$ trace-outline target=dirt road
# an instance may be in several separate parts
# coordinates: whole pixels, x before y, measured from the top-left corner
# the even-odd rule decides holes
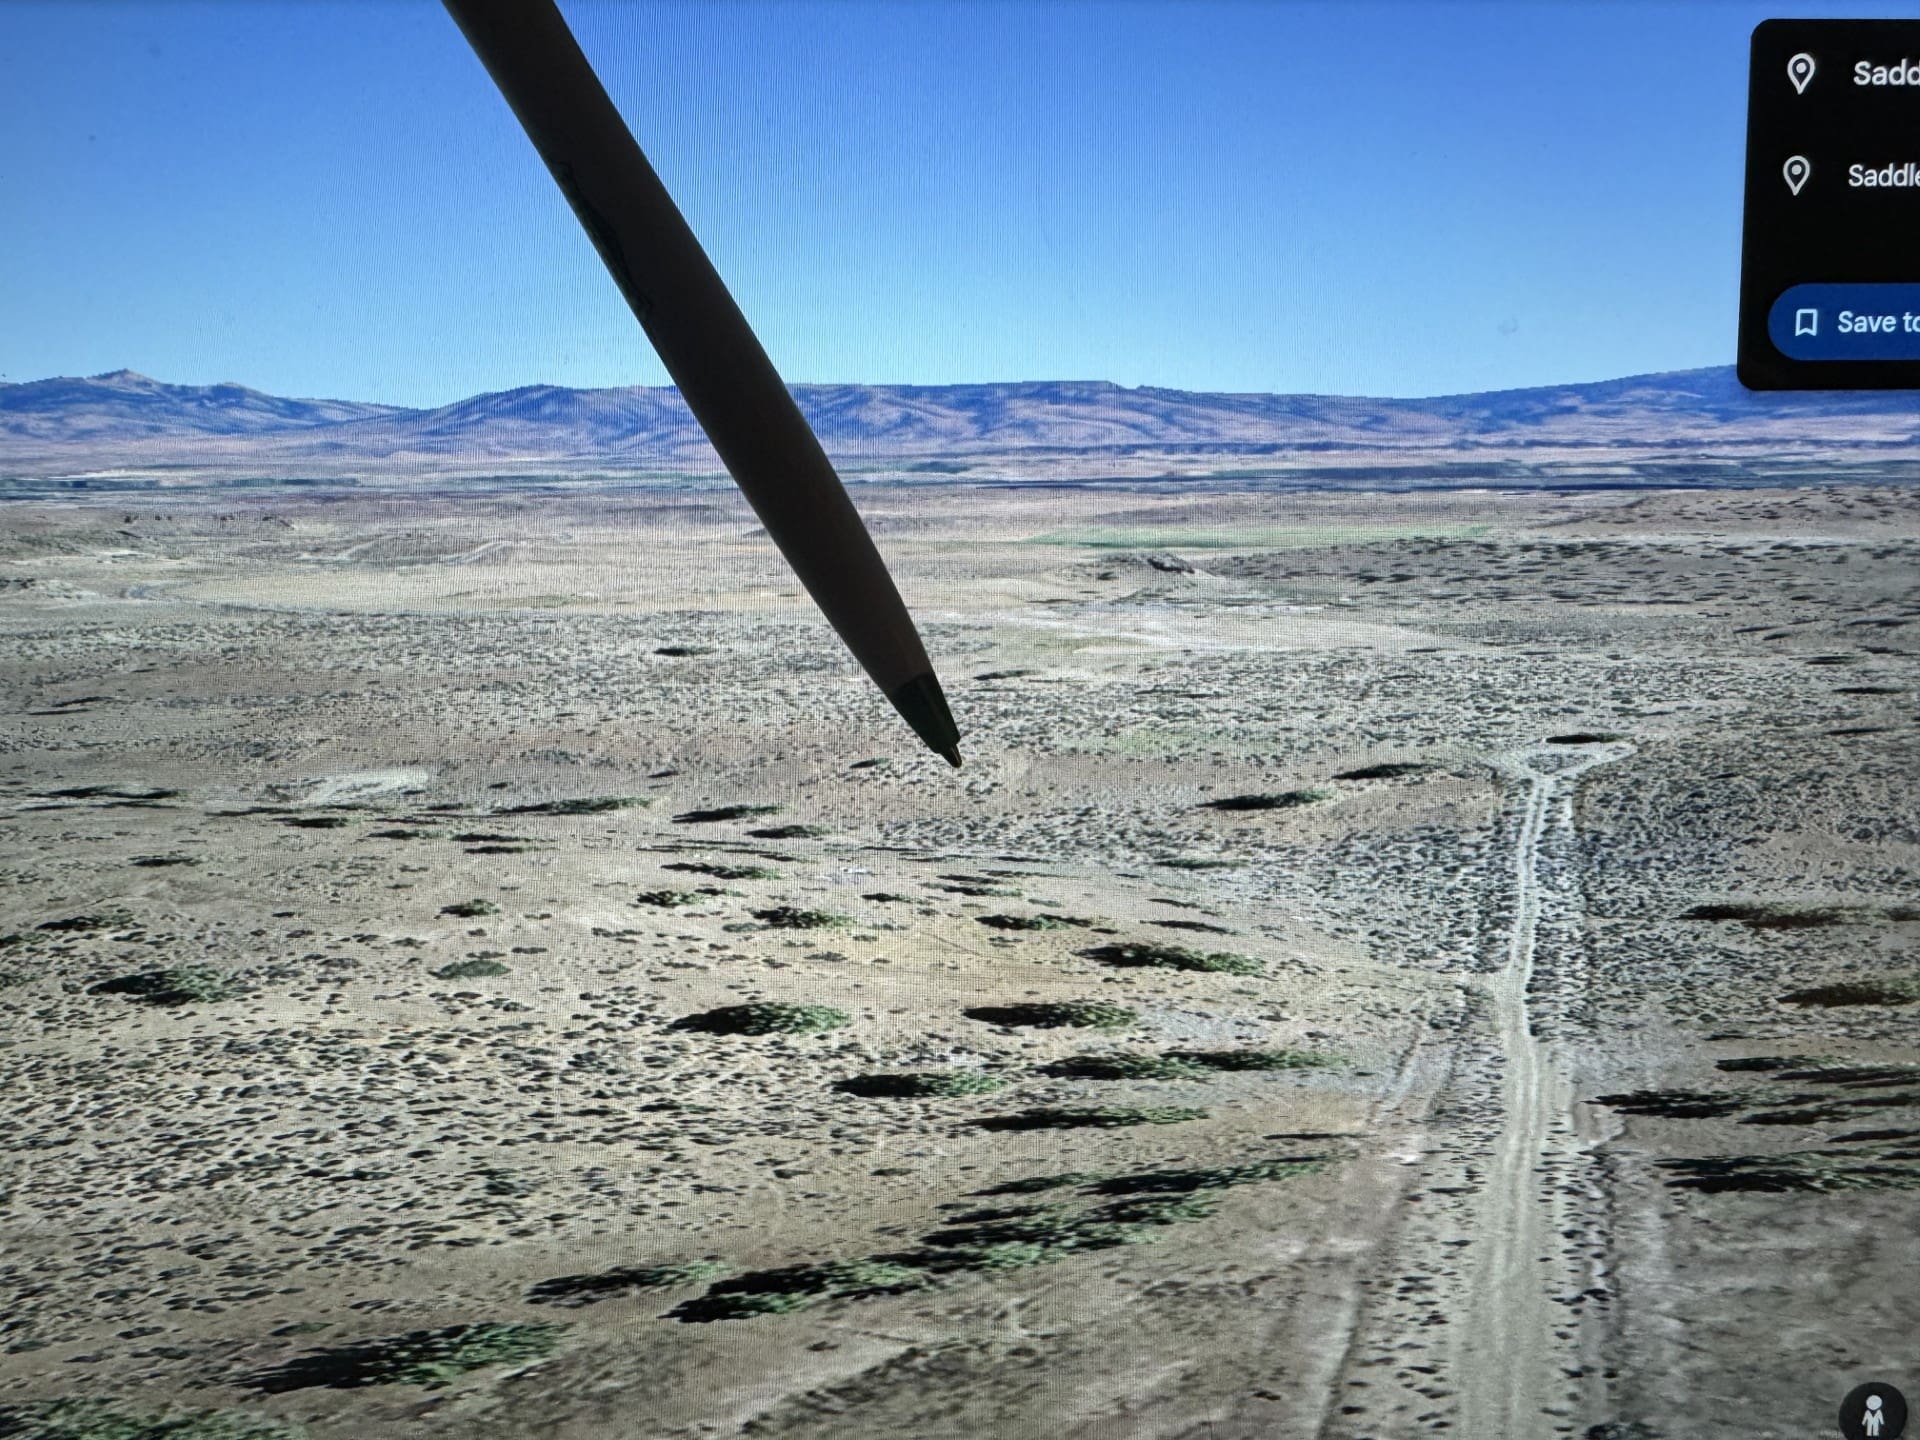
[[[1613,744],[1516,757],[1516,774],[1527,783],[1525,807],[1513,857],[1514,910],[1505,966],[1489,983],[1503,1065],[1502,1122],[1474,1208],[1473,1232],[1478,1253],[1458,1331],[1460,1431],[1473,1435],[1520,1437],[1541,1432],[1539,1416],[1552,1411],[1566,1390],[1567,1349],[1555,1332],[1567,1322],[1553,1304],[1553,1292],[1564,1288],[1553,1259],[1561,1205],[1542,1174],[1551,1152],[1561,1148],[1571,1126],[1571,1089],[1549,1046],[1536,1032],[1529,993],[1535,979],[1543,906],[1550,899],[1542,875],[1542,849],[1548,837],[1570,841],[1573,825],[1572,796],[1579,774],[1597,765],[1625,757],[1629,748]],[[1556,884],[1563,889],[1573,878],[1562,873]]]
[[[1426,1077],[1417,1090],[1396,1086],[1377,1114],[1384,1131],[1406,1127],[1394,1158],[1414,1174],[1368,1276],[1352,1340],[1327,1397],[1319,1432],[1323,1440],[1373,1440],[1423,1431],[1514,1440],[1578,1433],[1581,1337],[1564,1298],[1588,1285],[1576,1257],[1596,1222],[1573,1175],[1587,1142],[1574,1128],[1571,1089],[1552,1037],[1570,1023],[1563,1009],[1580,994],[1579,889],[1573,858],[1575,790],[1582,773],[1633,753],[1624,743],[1536,747],[1491,758],[1512,784],[1504,930],[1470,987],[1471,1015],[1443,1061],[1439,1041],[1407,1073]]]

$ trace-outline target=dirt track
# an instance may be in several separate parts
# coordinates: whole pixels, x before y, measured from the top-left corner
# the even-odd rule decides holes
[[[1517,756],[1514,768],[1527,787],[1524,814],[1514,852],[1514,918],[1506,965],[1491,981],[1495,1021],[1505,1062],[1502,1086],[1503,1121],[1473,1210],[1479,1254],[1461,1310],[1459,1370],[1460,1430],[1469,1435],[1517,1437],[1539,1432],[1541,1415],[1565,1414],[1566,1372],[1577,1350],[1563,1339],[1565,1320],[1553,1311],[1552,1298],[1567,1289],[1567,1277],[1549,1254],[1566,1205],[1545,1184],[1543,1162],[1572,1123],[1572,1091],[1564,1067],[1535,1031],[1529,992],[1534,979],[1542,904],[1541,852],[1543,837],[1553,827],[1568,841],[1573,821],[1572,792],[1581,774],[1595,766],[1626,758],[1632,747],[1613,744]]]

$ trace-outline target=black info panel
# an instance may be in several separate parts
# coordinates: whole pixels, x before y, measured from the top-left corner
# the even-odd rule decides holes
[[[1757,26],[1752,36],[1738,363],[1739,380],[1752,389],[1920,388],[1920,20],[1865,21],[1772,19]]]

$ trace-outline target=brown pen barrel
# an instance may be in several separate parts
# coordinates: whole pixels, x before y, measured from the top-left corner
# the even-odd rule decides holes
[[[589,235],[687,404],[774,543],[854,657],[928,744],[957,764],[957,734],[916,628],[863,522],[813,432],[699,243],[614,107],[552,0],[443,0],[447,8],[507,101]]]

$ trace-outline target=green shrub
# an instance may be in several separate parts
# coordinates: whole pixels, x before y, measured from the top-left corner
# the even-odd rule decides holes
[[[1831,1058],[1808,1058],[1804,1062],[1775,1075],[1775,1080],[1786,1082],[1809,1082],[1837,1086],[1851,1090],[1889,1091],[1891,1087],[1910,1085],[1920,1080],[1920,1064],[1901,1062],[1882,1064],[1853,1065]],[[1852,1103],[1868,1103],[1864,1097]]]
[[[1836,1007],[1859,1006],[1903,1006],[1920,1001],[1920,975],[1872,977],[1834,983],[1788,993],[1779,997],[1780,1003],[1804,1006]]]
[[[1004,1088],[1007,1082],[1000,1077],[977,1071],[933,1071],[908,1074],[874,1074],[853,1077],[837,1082],[834,1088],[843,1092],[873,1098],[946,1098],[988,1093]]]
[[[1299,789],[1277,793],[1240,795],[1204,802],[1204,807],[1229,812],[1260,811],[1297,808],[1331,798],[1332,792],[1322,789]]]
[[[782,906],[752,911],[753,917],[774,928],[797,929],[844,928],[852,924],[850,917],[830,912]]]
[[[730,1267],[725,1261],[709,1259],[638,1269],[628,1272],[629,1283],[644,1288],[668,1288],[700,1283],[707,1283],[724,1275]]]
[[[129,995],[150,1004],[169,1007],[193,1003],[211,1003],[243,997],[247,992],[235,979],[217,970],[202,966],[184,966],[137,973],[112,979],[91,987],[90,993]]]
[[[1752,1091],[1724,1091],[1706,1092],[1647,1089],[1597,1096],[1593,1102],[1631,1114],[1676,1119],[1704,1119],[1729,1117],[1748,1107],[1753,1098]]]
[[[1125,1007],[1102,1001],[1076,1001],[1070,1002],[1024,1003],[1000,1007],[974,1007],[964,1012],[968,1017],[1000,1025],[1046,1028],[1068,1027],[1113,1030],[1127,1027],[1137,1022],[1139,1013]]]
[[[1243,1050],[1170,1052],[1167,1058],[1209,1069],[1234,1071],[1253,1070],[1262,1071],[1336,1067],[1345,1064],[1343,1057],[1326,1053],[1292,1050],[1271,1050],[1249,1049]]]
[[[1217,1209],[1218,1201],[1210,1197],[1191,1194],[1158,1194],[1113,1202],[1096,1212],[1102,1219],[1113,1223],[1162,1225],[1194,1222],[1212,1217]]]
[[[666,908],[679,908],[699,903],[704,897],[696,892],[668,889],[641,892],[635,897],[634,904]]]
[[[1096,947],[1082,953],[1088,958],[1121,967],[1147,967],[1244,975],[1259,975],[1263,973],[1262,963],[1252,958],[1224,952],[1204,954],[1182,947],[1149,942],[1113,944]]]
[[[1205,1078],[1212,1072],[1207,1067],[1187,1059],[1156,1055],[1112,1055],[1071,1057],[1042,1067],[1042,1073],[1062,1078],[1175,1080]]]
[[[755,829],[748,831],[748,835],[754,838],[766,840],[780,840],[821,838],[830,832],[824,827],[806,824],[787,824],[779,826]]]
[[[1021,1269],[1057,1261],[1071,1253],[1071,1248],[1024,1241],[1008,1241],[976,1246],[957,1246],[928,1258],[928,1266],[943,1271],[989,1271]]]
[[[1082,1213],[1051,1212],[1029,1217],[948,1228],[925,1237],[924,1243],[942,1249],[973,1251],[1008,1244],[1034,1245],[1053,1251],[1067,1251],[1111,1248],[1154,1241],[1157,1237],[1149,1227],[1117,1223]]]
[[[116,784],[92,784],[52,789],[42,793],[38,798],[57,799],[104,799],[126,802],[149,802],[174,798],[182,793],[176,789]],[[96,700],[105,697],[89,697]]]
[[[500,976],[509,973],[509,967],[497,961],[488,959],[470,959],[451,963],[430,972],[437,978],[446,980]]]
[[[1677,1174],[1666,1183],[1671,1188],[1700,1190],[1707,1193],[1750,1192],[1767,1193],[1920,1190],[1920,1153],[1889,1151],[1839,1155],[1819,1152],[1793,1152],[1760,1156],[1724,1156],[1660,1159],[1655,1164]]]
[[[86,934],[134,928],[139,922],[130,912],[120,909],[111,909],[95,913],[70,916],[43,922],[34,928],[41,932]]]
[[[929,1285],[934,1277],[922,1267],[874,1259],[863,1259],[791,1267],[750,1273],[715,1283],[705,1295],[684,1303],[671,1313],[678,1319],[695,1323],[763,1314],[788,1313],[829,1298],[861,1298],[909,1291]]]
[[[443,915],[461,918],[476,918],[500,914],[500,907],[493,903],[484,899],[475,899],[443,906],[440,912]]]
[[[798,1311],[816,1305],[824,1296],[804,1293],[726,1293],[706,1295],[684,1302],[671,1313],[672,1317],[686,1323],[700,1323]]]
[[[781,808],[778,804],[760,805],[747,805],[743,804],[686,811],[672,817],[675,824],[712,823],[770,815],[778,812]]]
[[[712,1287],[718,1292],[791,1293],[816,1293],[847,1298],[897,1292],[924,1287],[930,1278],[918,1267],[870,1259],[863,1259],[793,1267],[744,1275]]]
[[[1429,764],[1416,762],[1387,762],[1350,770],[1336,774],[1333,778],[1342,781],[1352,781],[1401,778],[1426,772],[1435,767]]]
[[[440,1389],[462,1374],[487,1366],[525,1363],[547,1358],[555,1349],[567,1326],[553,1323],[483,1323],[420,1331],[375,1341],[317,1352],[290,1362],[255,1379],[256,1388],[277,1392],[316,1387],[347,1388],[381,1384],[408,1384]]]
[[[511,807],[494,813],[513,815],[581,815],[606,813],[632,808],[643,808],[653,803],[649,797],[589,797],[535,803]]]
[[[1720,922],[1735,921],[1759,930],[1817,928],[1865,922],[1873,918],[1874,913],[1870,907],[1850,907],[1772,902],[1749,903],[1711,903],[1694,906],[1679,917],[1684,920]]]
[[[1277,1158],[1224,1167],[1160,1170],[1125,1176],[1113,1176],[1097,1182],[1093,1188],[1100,1193],[1121,1195],[1158,1192],[1180,1193],[1291,1178],[1316,1173],[1326,1168],[1327,1160],[1321,1155]]]
[[[981,1128],[1000,1130],[1016,1130],[1066,1128],[1112,1128],[1146,1124],[1169,1124],[1206,1118],[1208,1112],[1199,1108],[1163,1106],[1158,1107],[1045,1108],[1032,1110],[1013,1115],[987,1118],[972,1122]]]
[[[1888,905],[1866,904],[1838,905],[1783,902],[1704,904],[1696,906],[1681,915],[1684,920],[1738,921],[1758,930],[1813,928],[1842,925],[1862,925],[1876,922],[1909,923],[1920,919],[1920,906],[1900,904]]]
[[[529,1303],[558,1305],[577,1308],[629,1291],[675,1288],[711,1282],[726,1274],[730,1267],[723,1261],[707,1259],[683,1263],[644,1267],[624,1267],[596,1273],[557,1277],[534,1286],[528,1294]]]
[[[951,1225],[977,1224],[1067,1213],[1064,1204],[1028,1204],[968,1210],[964,1213],[947,1217],[944,1223]],[[950,1204],[939,1206],[943,1210],[955,1208],[965,1209],[964,1205],[956,1206]]]
[[[1107,1178],[1102,1172],[1069,1172],[1060,1175],[1030,1177],[1001,1183],[976,1193],[987,1195],[1003,1195],[1041,1193],[1057,1189],[1093,1184]]]
[[[1062,915],[1042,915],[1022,916],[996,914],[975,917],[978,923],[996,929],[1012,931],[1052,931],[1070,928],[1085,928],[1094,924],[1091,920]]]
[[[1734,1073],[1784,1071],[1835,1064],[1833,1057],[1797,1055],[1746,1057],[1723,1059],[1716,1062],[1715,1068],[1723,1072]]]
[[[676,1021],[672,1028],[719,1034],[759,1035],[780,1033],[791,1034],[821,1033],[851,1024],[851,1018],[846,1012],[826,1006],[755,1002],[716,1009]]]
[[[778,872],[767,867],[752,865],[732,865],[698,862],[676,862],[663,866],[669,870],[705,874],[716,878],[728,880],[767,880],[779,878]]]

